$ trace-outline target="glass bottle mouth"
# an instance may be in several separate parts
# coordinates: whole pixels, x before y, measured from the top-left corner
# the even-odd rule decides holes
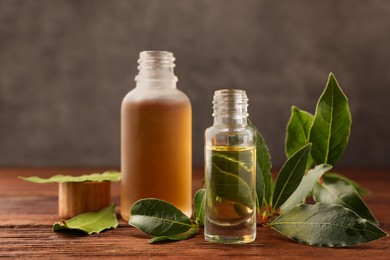
[[[159,70],[166,69],[173,72],[173,69],[175,66],[174,62],[175,60],[173,53],[166,51],[142,51],[139,56],[138,62],[139,64],[138,68],[140,71],[145,70],[153,70],[157,69]]]
[[[174,71],[175,63],[174,65],[175,58],[172,52],[164,51],[142,51],[139,56],[138,63],[139,64],[138,68],[139,72],[135,79],[137,81],[141,79],[152,80],[172,80],[177,81],[177,77],[174,75]]]
[[[212,115],[215,117],[223,117],[238,118],[236,119],[242,118],[246,118],[248,115],[247,111],[248,103],[248,99],[245,91],[240,89],[221,89],[223,90],[218,90],[214,92],[213,107],[214,111]]]

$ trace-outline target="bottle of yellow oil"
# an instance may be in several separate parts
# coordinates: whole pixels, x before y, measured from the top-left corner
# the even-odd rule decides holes
[[[214,125],[205,131],[205,186],[206,190],[205,223],[204,233],[206,241],[221,243],[245,243],[252,242],[256,236],[256,164],[255,133],[253,129],[247,125],[247,98],[244,90],[225,89],[216,91],[214,97]]]

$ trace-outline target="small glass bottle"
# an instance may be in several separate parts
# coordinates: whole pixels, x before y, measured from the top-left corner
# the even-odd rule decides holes
[[[136,87],[126,95],[122,103],[121,114],[121,169],[122,173],[121,186],[121,217],[128,222],[131,206],[138,200],[144,198],[158,198],[173,204],[190,217],[192,210],[192,123],[191,106],[188,97],[176,87],[177,78],[173,71],[175,58],[171,52],[161,51],[145,51],[140,53],[139,66],[139,72],[135,79]]]
[[[214,125],[205,130],[205,177],[206,197],[204,234],[206,241],[221,243],[248,243],[254,241],[256,234],[256,164],[255,133],[253,129],[247,125],[247,98],[245,90],[225,89],[215,92],[213,101],[214,109]]]

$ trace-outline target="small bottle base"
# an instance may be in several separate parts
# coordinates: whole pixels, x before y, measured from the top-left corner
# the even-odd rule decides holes
[[[256,237],[256,218],[254,213],[250,218],[243,222],[234,225],[225,223],[225,225],[221,225],[221,223],[217,224],[211,221],[206,217],[204,233],[205,240],[211,242],[215,243],[232,244],[236,244],[249,243],[254,241]]]
[[[256,237],[256,234],[249,235],[236,237],[237,236],[227,236],[213,235],[209,235],[205,234],[205,236],[204,236],[206,241],[214,243],[231,244],[237,244],[250,243],[254,241]]]

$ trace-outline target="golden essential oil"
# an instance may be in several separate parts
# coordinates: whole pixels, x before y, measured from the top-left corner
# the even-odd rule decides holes
[[[214,125],[205,130],[205,180],[206,196],[204,237],[207,241],[221,243],[245,243],[252,242],[256,236],[256,163],[255,134],[253,129],[247,125],[247,100],[245,91],[227,89],[214,92]]]

